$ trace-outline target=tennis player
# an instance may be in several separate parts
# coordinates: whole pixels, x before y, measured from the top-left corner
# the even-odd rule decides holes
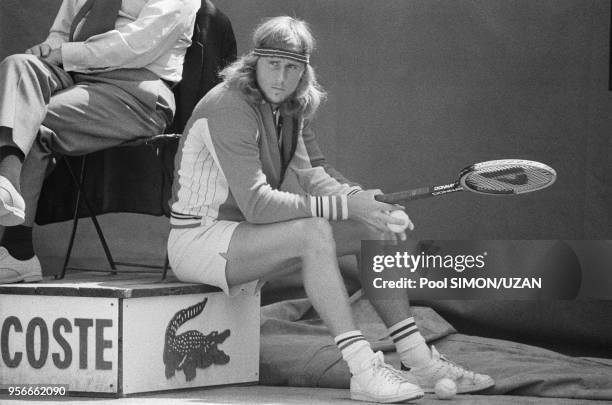
[[[410,367],[410,371],[399,371],[384,363],[382,352],[375,353],[354,322],[345,288],[339,272],[337,257],[359,252],[361,239],[406,239],[405,232],[391,233],[386,224],[401,224],[402,220],[388,214],[399,207],[373,200],[380,190],[366,190],[334,180],[322,167],[312,167],[303,139],[305,133],[311,133],[310,122],[325,93],[318,85],[310,60],[315,41],[305,22],[289,17],[275,17],[256,27],[253,38],[255,48],[221,73],[224,81],[209,92],[196,107],[188,123],[176,157],[177,174],[173,189],[171,225],[168,246],[170,261],[176,276],[183,281],[205,283],[219,287],[229,294],[263,280],[283,275],[286,270],[300,262],[305,291],[321,318],[328,327],[351,372],[350,392],[353,399],[386,403],[413,400],[423,396],[423,390],[431,391],[438,380],[445,377],[453,379],[461,392],[474,392],[495,384],[490,377],[468,371],[448,361],[425,343],[410,313],[408,301],[388,300],[371,302],[387,325],[404,367]],[[303,192],[293,191],[297,182]]]

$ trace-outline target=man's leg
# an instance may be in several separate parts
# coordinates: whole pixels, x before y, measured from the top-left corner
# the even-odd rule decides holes
[[[356,399],[383,402],[407,400],[421,397],[423,393],[418,387],[406,381],[382,361],[382,354],[374,354],[369,344],[355,325],[350,308],[347,294],[339,270],[336,255],[336,247],[329,221],[319,218],[310,218],[265,225],[241,224],[234,231],[227,254],[226,275],[229,287],[236,286],[253,280],[269,278],[283,271],[284,265],[301,260],[303,282],[307,295],[324,322],[331,331],[340,350],[351,371],[351,398]]]
[[[42,278],[40,264],[34,255],[32,243],[32,230],[30,226],[21,226],[25,218],[25,202],[21,194],[20,179],[23,163],[34,143],[40,126],[47,112],[47,105],[53,94],[73,84],[71,76],[57,66],[49,64],[32,55],[11,55],[0,64],[0,225],[8,227],[4,229],[0,250],[0,283],[8,283],[22,281],[38,281]]]
[[[23,222],[24,216],[25,204],[20,193],[20,184],[19,180],[23,162],[36,138],[39,127],[47,112],[47,105],[53,94],[62,89],[72,85],[73,81],[69,74],[57,66],[50,64],[35,56],[22,54],[9,56],[0,63],[0,225],[7,226],[13,226]]]
[[[78,156],[113,147],[137,138],[151,136],[162,133],[172,118],[174,111],[174,102],[172,92],[159,80],[129,81],[116,78],[121,72],[115,72],[110,79],[111,74],[91,75],[75,75],[77,84],[53,96],[49,103],[48,112],[40,128],[38,137],[24,163],[21,176],[22,194],[26,204],[26,212],[24,224],[31,227],[34,223],[39,196],[46,175],[51,169],[52,155]]]
[[[443,378],[449,378],[455,381],[459,393],[464,393],[478,391],[494,385],[493,379],[488,376],[474,373],[448,361],[435,350],[428,347],[425,340],[420,333],[410,310],[408,294],[401,294],[389,299],[377,297],[368,297],[371,303],[389,330],[389,334],[395,345],[401,360],[403,369],[412,372],[405,375],[407,379],[421,386],[425,392],[433,392],[436,382]],[[361,240],[370,240],[381,239],[383,235],[361,223],[349,220],[334,223],[333,228],[334,236],[339,254],[359,254]],[[416,253],[417,241],[404,242],[412,252]],[[384,270],[398,272],[398,274],[389,274],[390,279],[399,279],[402,275],[400,270]]]
[[[174,109],[174,101],[171,91],[159,80],[155,79],[139,81],[122,80],[121,72],[115,72],[111,75],[77,76],[77,84],[53,95],[49,101],[47,114],[38,129],[38,135],[32,144],[23,164],[20,175],[21,193],[25,201],[25,215],[23,225],[5,232],[1,245],[10,247],[17,256],[16,247],[33,252],[31,237],[28,244],[23,238],[26,233],[30,234],[35,219],[38,200],[44,179],[52,163],[52,154],[80,155],[112,147],[135,138],[154,135],[162,132],[172,117]],[[9,254],[0,259],[0,283],[20,281],[19,274],[31,273],[30,268],[37,267],[40,275],[40,265],[35,255],[24,262],[24,255],[19,255],[21,260]],[[31,276],[27,281],[34,281]]]
[[[335,251],[335,244],[326,220],[314,218],[266,225],[240,224],[234,233],[227,254],[226,277],[230,286],[238,285],[254,280],[268,278],[282,271],[287,263],[297,260],[302,261],[302,275],[306,293],[322,319],[335,336],[355,329],[346,291],[338,267]]]

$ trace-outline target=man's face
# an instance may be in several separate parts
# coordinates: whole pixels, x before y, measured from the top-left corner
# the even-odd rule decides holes
[[[280,104],[291,96],[296,89],[303,73],[305,69],[305,64],[291,60],[278,57],[259,57],[256,67],[256,72],[257,82],[267,101],[276,105]]]

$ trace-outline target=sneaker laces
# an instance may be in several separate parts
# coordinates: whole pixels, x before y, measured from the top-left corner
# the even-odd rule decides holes
[[[384,362],[384,357],[383,353],[379,351],[372,360],[371,366],[372,364],[374,374],[378,374],[388,381],[394,383],[402,383],[407,382],[402,376],[400,372],[391,366]]]
[[[434,351],[434,357],[438,357],[435,360],[440,362],[439,369],[446,366],[448,368],[452,371],[452,373],[458,377],[466,377],[472,380],[475,380],[476,376],[475,372],[467,370],[454,362],[448,359],[443,355],[439,354],[432,345],[432,351]]]

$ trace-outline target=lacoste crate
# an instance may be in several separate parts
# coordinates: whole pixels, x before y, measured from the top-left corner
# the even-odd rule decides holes
[[[89,277],[84,279],[52,281],[34,284],[0,285],[0,381],[3,385],[56,384],[68,385],[68,392],[113,396],[121,396],[133,393],[258,382],[260,327],[260,294],[241,290],[236,296],[228,297],[220,290],[206,285],[161,282],[141,276]]]

